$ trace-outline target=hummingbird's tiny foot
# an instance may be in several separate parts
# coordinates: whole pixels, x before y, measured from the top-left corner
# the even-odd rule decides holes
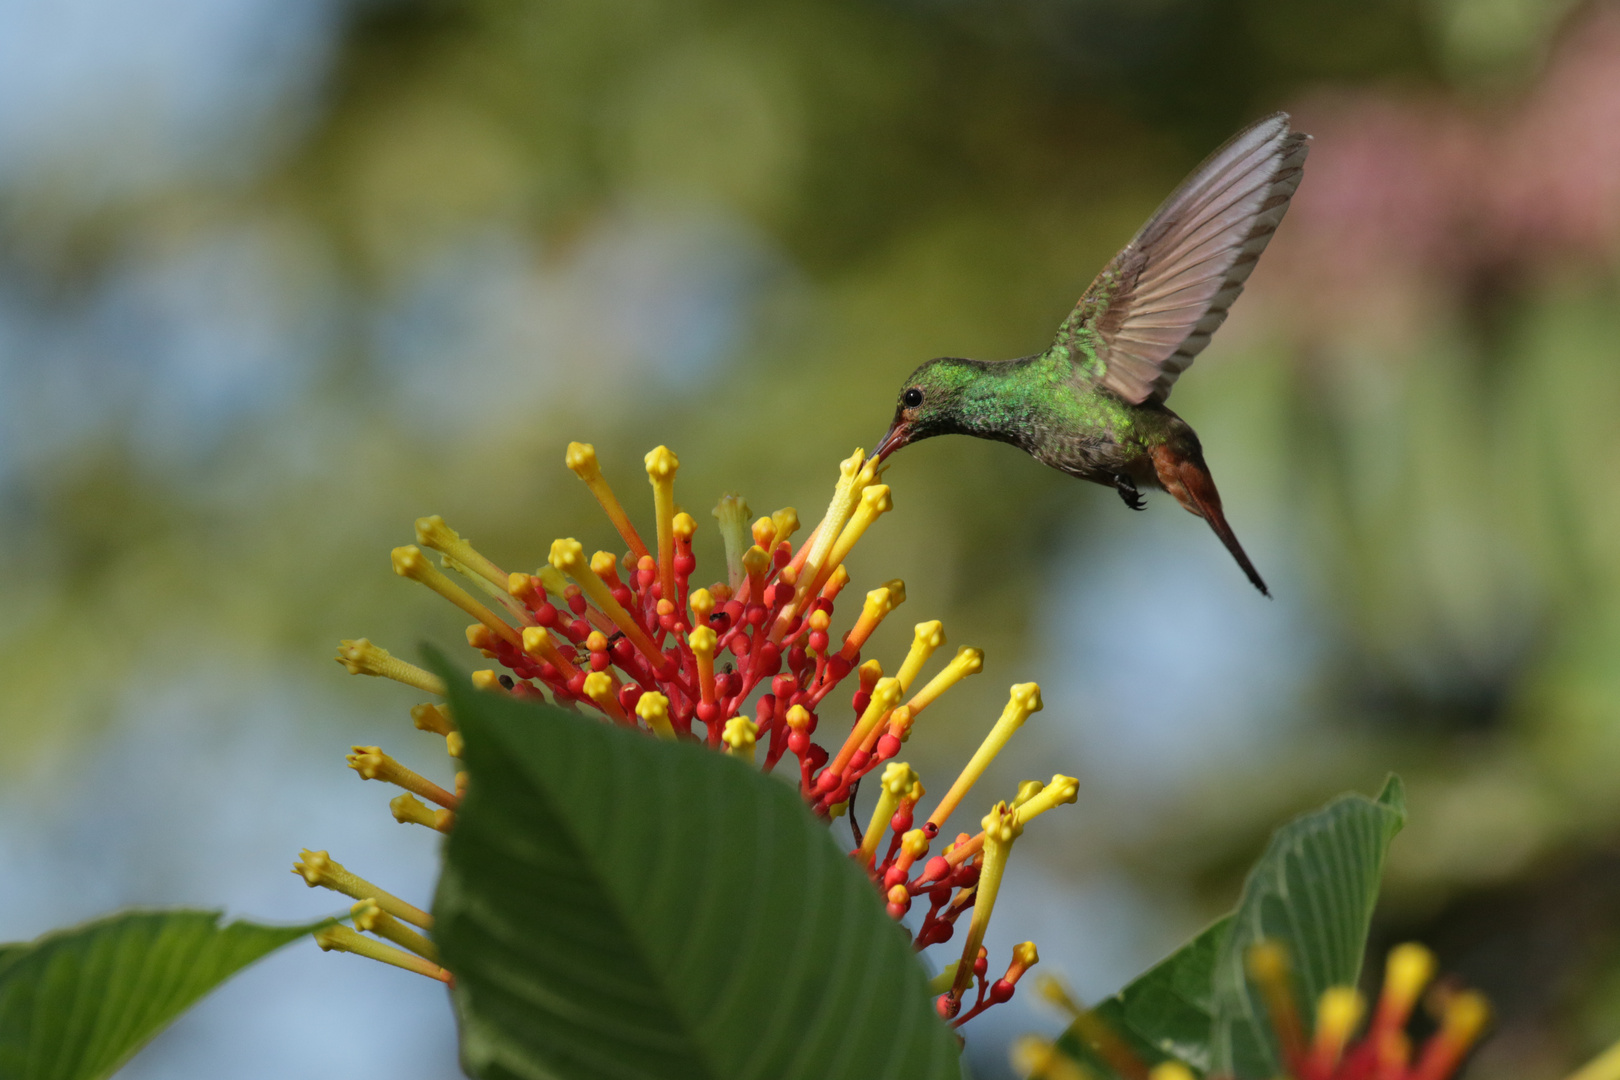
[[[1145,501],[1140,494],[1133,481],[1127,476],[1121,474],[1115,476],[1114,480],[1116,488],[1125,504],[1132,510],[1140,511],[1145,510]]]

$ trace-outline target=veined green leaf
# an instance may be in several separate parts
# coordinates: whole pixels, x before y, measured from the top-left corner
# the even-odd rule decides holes
[[[0,946],[0,1075],[10,1080],[91,1080],[109,1075],[183,1011],[243,967],[323,924],[275,928],[241,921],[219,926],[220,912],[180,910],[124,912],[31,941]]]
[[[959,1077],[957,1043],[933,1011],[924,972],[864,873],[851,863],[787,785],[697,745],[663,742],[575,714],[465,689],[466,678],[450,676],[451,706],[465,738],[469,791],[449,840],[435,907],[436,939],[453,974],[464,1066],[478,1078],[777,1080],[924,1080]]]
[[[1095,1009],[1095,1013],[1137,1056],[1150,1063],[1174,1057],[1202,1072],[1253,1080],[1279,1075],[1275,1047],[1262,1001],[1247,982],[1243,961],[1249,948],[1264,938],[1282,943],[1288,950],[1302,1009],[1309,1011],[1324,988],[1357,982],[1388,845],[1405,821],[1403,790],[1398,778],[1391,776],[1377,800],[1350,793],[1279,828],[1248,877],[1238,907]],[[1105,1075],[1114,1074],[1073,1027],[1061,1040],[1065,1051]]]

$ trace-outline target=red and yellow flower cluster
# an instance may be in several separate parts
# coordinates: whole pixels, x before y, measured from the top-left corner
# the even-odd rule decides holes
[[[834,632],[835,607],[849,580],[844,560],[869,528],[892,507],[890,490],[862,450],[845,460],[827,513],[797,546],[798,516],[791,507],[754,519],[742,498],[728,494],[714,510],[726,553],[725,579],[693,589],[695,519],[676,505],[677,456],[664,446],[645,455],[656,523],[651,546],[643,539],[601,472],[593,446],[573,442],[565,463],[591,489],[617,533],[623,549],[593,553],[572,537],[551,542],[547,564],[532,572],[506,572],[435,516],[416,522],[417,543],[392,551],[394,572],[424,584],[472,618],[467,642],[499,666],[472,675],[481,689],[598,713],[607,721],[669,740],[696,740],[770,772],[791,755],[799,791],[812,812],[829,821],[850,811],[861,780],[879,769],[876,805],[850,854],[872,878],[896,921],[925,903],[913,936],[917,950],[951,941],[962,914],[972,910],[960,957],[935,980],[940,1014],[958,1025],[1009,997],[1037,956],[1033,942],[1017,946],[1003,975],[991,981],[983,939],[1012,846],[1030,820],[1077,797],[1074,777],[1026,782],[1013,800],[995,803],[977,834],[962,833],[934,854],[943,826],[1000,750],[1042,702],[1036,683],[1013,685],[1007,705],[983,743],[920,825],[917,809],[926,792],[915,770],[896,758],[924,712],[958,681],[982,670],[983,653],[964,646],[928,680],[920,676],[946,638],[940,621],[917,623],[909,650],[892,675],[862,654],[872,633],[907,598],[904,583],[892,580],[866,593],[857,618],[841,635]],[[448,981],[427,939],[401,923],[431,931],[432,917],[343,870],[322,852],[306,852],[295,873],[356,898],[357,922],[389,943],[338,926],[321,933],[323,946],[358,952]],[[398,821],[452,830],[466,780],[460,773],[452,791],[406,768],[376,747],[355,747],[348,761],[361,775],[405,789],[391,804]],[[441,679],[361,639],[343,642],[337,658],[350,672],[388,677],[430,694],[443,694]],[[436,701],[411,710],[417,727],[443,736],[453,758],[461,752],[453,717]],[[833,720],[837,690],[854,674],[847,727]],[[838,734],[824,744],[815,737],[830,727]]]

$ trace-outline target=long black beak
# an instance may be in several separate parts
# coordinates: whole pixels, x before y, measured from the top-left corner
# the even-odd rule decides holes
[[[907,421],[897,417],[871,455],[872,460],[881,462],[888,456],[910,442],[911,426]]]

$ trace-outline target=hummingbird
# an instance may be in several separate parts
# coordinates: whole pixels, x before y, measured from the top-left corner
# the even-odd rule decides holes
[[[1301,179],[1311,137],[1291,129],[1287,113],[1275,113],[1248,126],[1211,154],[1170,196],[1084,292],[1044,353],[994,363],[946,356],[921,364],[904,383],[891,425],[873,453],[878,462],[908,444],[938,435],[964,434],[1013,444],[1043,463],[1077,478],[1113,487],[1131,510],[1145,509],[1142,488],[1161,488],[1210,526],[1257,589],[1269,598],[1270,592],[1225,519],[1217,490],[1193,428],[1165,404],[1173,385],[1218,330],[1280,222]]]

